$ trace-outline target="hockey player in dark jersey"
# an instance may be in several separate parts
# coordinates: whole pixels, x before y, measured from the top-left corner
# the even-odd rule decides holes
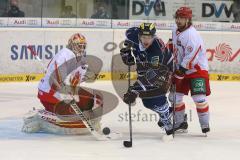
[[[124,96],[123,101],[128,104],[130,103],[134,103],[137,97],[140,97],[145,107],[159,114],[160,119],[158,123],[160,127],[164,127],[167,135],[171,135],[173,131],[172,126],[170,112],[169,108],[170,108],[169,104],[167,100],[166,95],[170,86],[170,79],[172,70],[173,62],[173,56],[171,52],[166,48],[162,40],[156,36],[156,29],[154,23],[143,23],[138,27],[129,28],[126,32],[126,39],[124,43],[125,47],[120,50],[120,53],[124,64],[131,66],[136,64],[137,77],[137,81],[131,86],[129,88],[127,92]]]

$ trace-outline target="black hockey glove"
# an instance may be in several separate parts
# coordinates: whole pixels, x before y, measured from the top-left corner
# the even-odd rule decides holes
[[[131,55],[131,49],[129,48],[123,48],[120,50],[120,54],[122,58],[123,63],[130,66],[135,65],[134,57]]]
[[[135,61],[134,58],[131,53],[131,49],[132,45],[131,42],[127,41],[124,42],[124,47],[120,50],[120,54],[122,58],[124,64],[131,66],[131,65],[135,65]]]
[[[125,94],[124,95],[123,101],[127,104],[129,104],[130,102],[130,104],[135,102],[136,98],[138,97],[138,93],[135,91],[133,91],[129,89],[129,91]]]

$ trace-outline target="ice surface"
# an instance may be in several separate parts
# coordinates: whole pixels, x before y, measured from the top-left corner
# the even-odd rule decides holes
[[[133,112],[135,116],[133,124],[133,148],[124,148],[122,144],[122,140],[128,140],[128,121],[126,120],[127,106],[119,100],[119,104],[117,108],[103,117],[103,127],[107,126],[114,130],[123,132],[123,139],[112,141],[97,141],[90,135],[78,136],[80,135],[72,136],[57,135],[42,133],[27,134],[21,132],[22,120],[22,116],[26,113],[33,107],[42,109],[41,105],[36,97],[37,93],[37,83],[0,83],[0,90],[0,160],[97,160],[144,160],[209,160],[213,159],[222,160],[230,160],[239,159],[240,155],[240,84],[239,82],[211,82],[212,94],[209,98],[211,117],[211,132],[207,138],[202,135],[193,102],[190,98],[186,97],[185,99],[187,106],[187,112],[190,120],[190,112],[192,112],[191,121],[189,121],[189,132],[186,134],[176,135],[174,140],[170,142],[163,142],[161,138],[164,132],[156,125],[157,119],[150,116],[154,113],[143,107],[140,100],[137,101],[137,105],[133,107]],[[84,85],[101,90],[106,90],[115,94],[114,90],[110,81],[102,81]]]

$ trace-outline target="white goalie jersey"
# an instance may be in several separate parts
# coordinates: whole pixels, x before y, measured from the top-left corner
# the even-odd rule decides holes
[[[77,78],[79,83],[83,82],[87,69],[86,58],[86,54],[83,55],[85,56],[82,56],[80,61],[77,61],[75,54],[70,50],[67,48],[63,48],[65,49],[60,50],[50,62],[47,67],[47,71],[45,75],[42,79],[38,86],[38,89],[42,91],[47,93],[51,90],[52,86],[51,76],[52,77],[53,77],[57,80],[58,84],[64,83],[67,84],[71,83],[71,81],[75,78]],[[76,82],[72,82],[73,84],[69,84],[72,85],[77,85]]]

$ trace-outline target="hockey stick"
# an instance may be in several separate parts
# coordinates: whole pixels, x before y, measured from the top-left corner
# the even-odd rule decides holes
[[[33,49],[31,45],[28,45],[27,47],[30,51],[30,52],[38,61],[42,61],[38,56],[37,54]]]
[[[41,60],[36,52],[36,50],[35,52],[30,44],[29,46],[28,44],[27,49],[29,49],[31,54],[40,62],[42,63],[40,63],[45,73],[45,67],[43,61]]]
[[[128,141],[123,141],[123,144],[124,146],[130,148],[128,147],[132,147],[132,126],[131,111],[131,103],[128,104],[129,112],[129,134],[130,140]],[[130,74],[131,70],[130,65],[128,65],[128,88],[130,88],[131,83],[130,79],[131,73]]]
[[[176,101],[176,84],[172,84],[173,96],[173,100],[172,105],[173,109],[172,113],[173,111],[173,134],[172,135],[174,139],[175,135],[175,115]]]
[[[176,84],[174,83],[172,83],[171,90],[172,93],[173,91],[173,102],[171,103],[172,107],[172,115],[173,121],[172,119],[173,124],[172,125],[173,131],[172,135],[174,139],[175,135],[175,115],[176,101]],[[174,74],[176,66],[175,61],[175,55],[173,59],[172,70]],[[172,44],[172,38],[170,38],[168,42],[168,44]],[[172,53],[173,55],[173,52]]]
[[[72,98],[72,99],[69,104],[74,111],[81,119],[84,124],[92,135],[98,140],[107,140],[116,139],[122,136],[120,135],[122,134],[115,132],[110,133],[112,134],[107,135],[103,135],[96,131],[96,130],[93,126],[91,122],[86,118],[82,111],[77,105],[74,99],[74,96],[70,93],[65,90],[65,94],[63,95],[69,94]],[[38,57],[36,52],[35,52],[31,46],[26,47],[29,49],[31,53],[38,61],[42,62],[42,60]],[[61,84],[65,85],[64,84],[63,81]],[[115,134],[115,138],[114,136]]]
[[[70,103],[71,108],[73,109],[75,113],[79,116],[84,124],[92,135],[98,140],[110,140],[117,139],[121,137],[120,133],[113,132],[116,134],[111,133],[113,134],[105,135],[103,135],[96,131],[96,129],[95,129],[90,121],[85,116],[74,100],[73,99]],[[115,138],[114,136],[115,135]]]

